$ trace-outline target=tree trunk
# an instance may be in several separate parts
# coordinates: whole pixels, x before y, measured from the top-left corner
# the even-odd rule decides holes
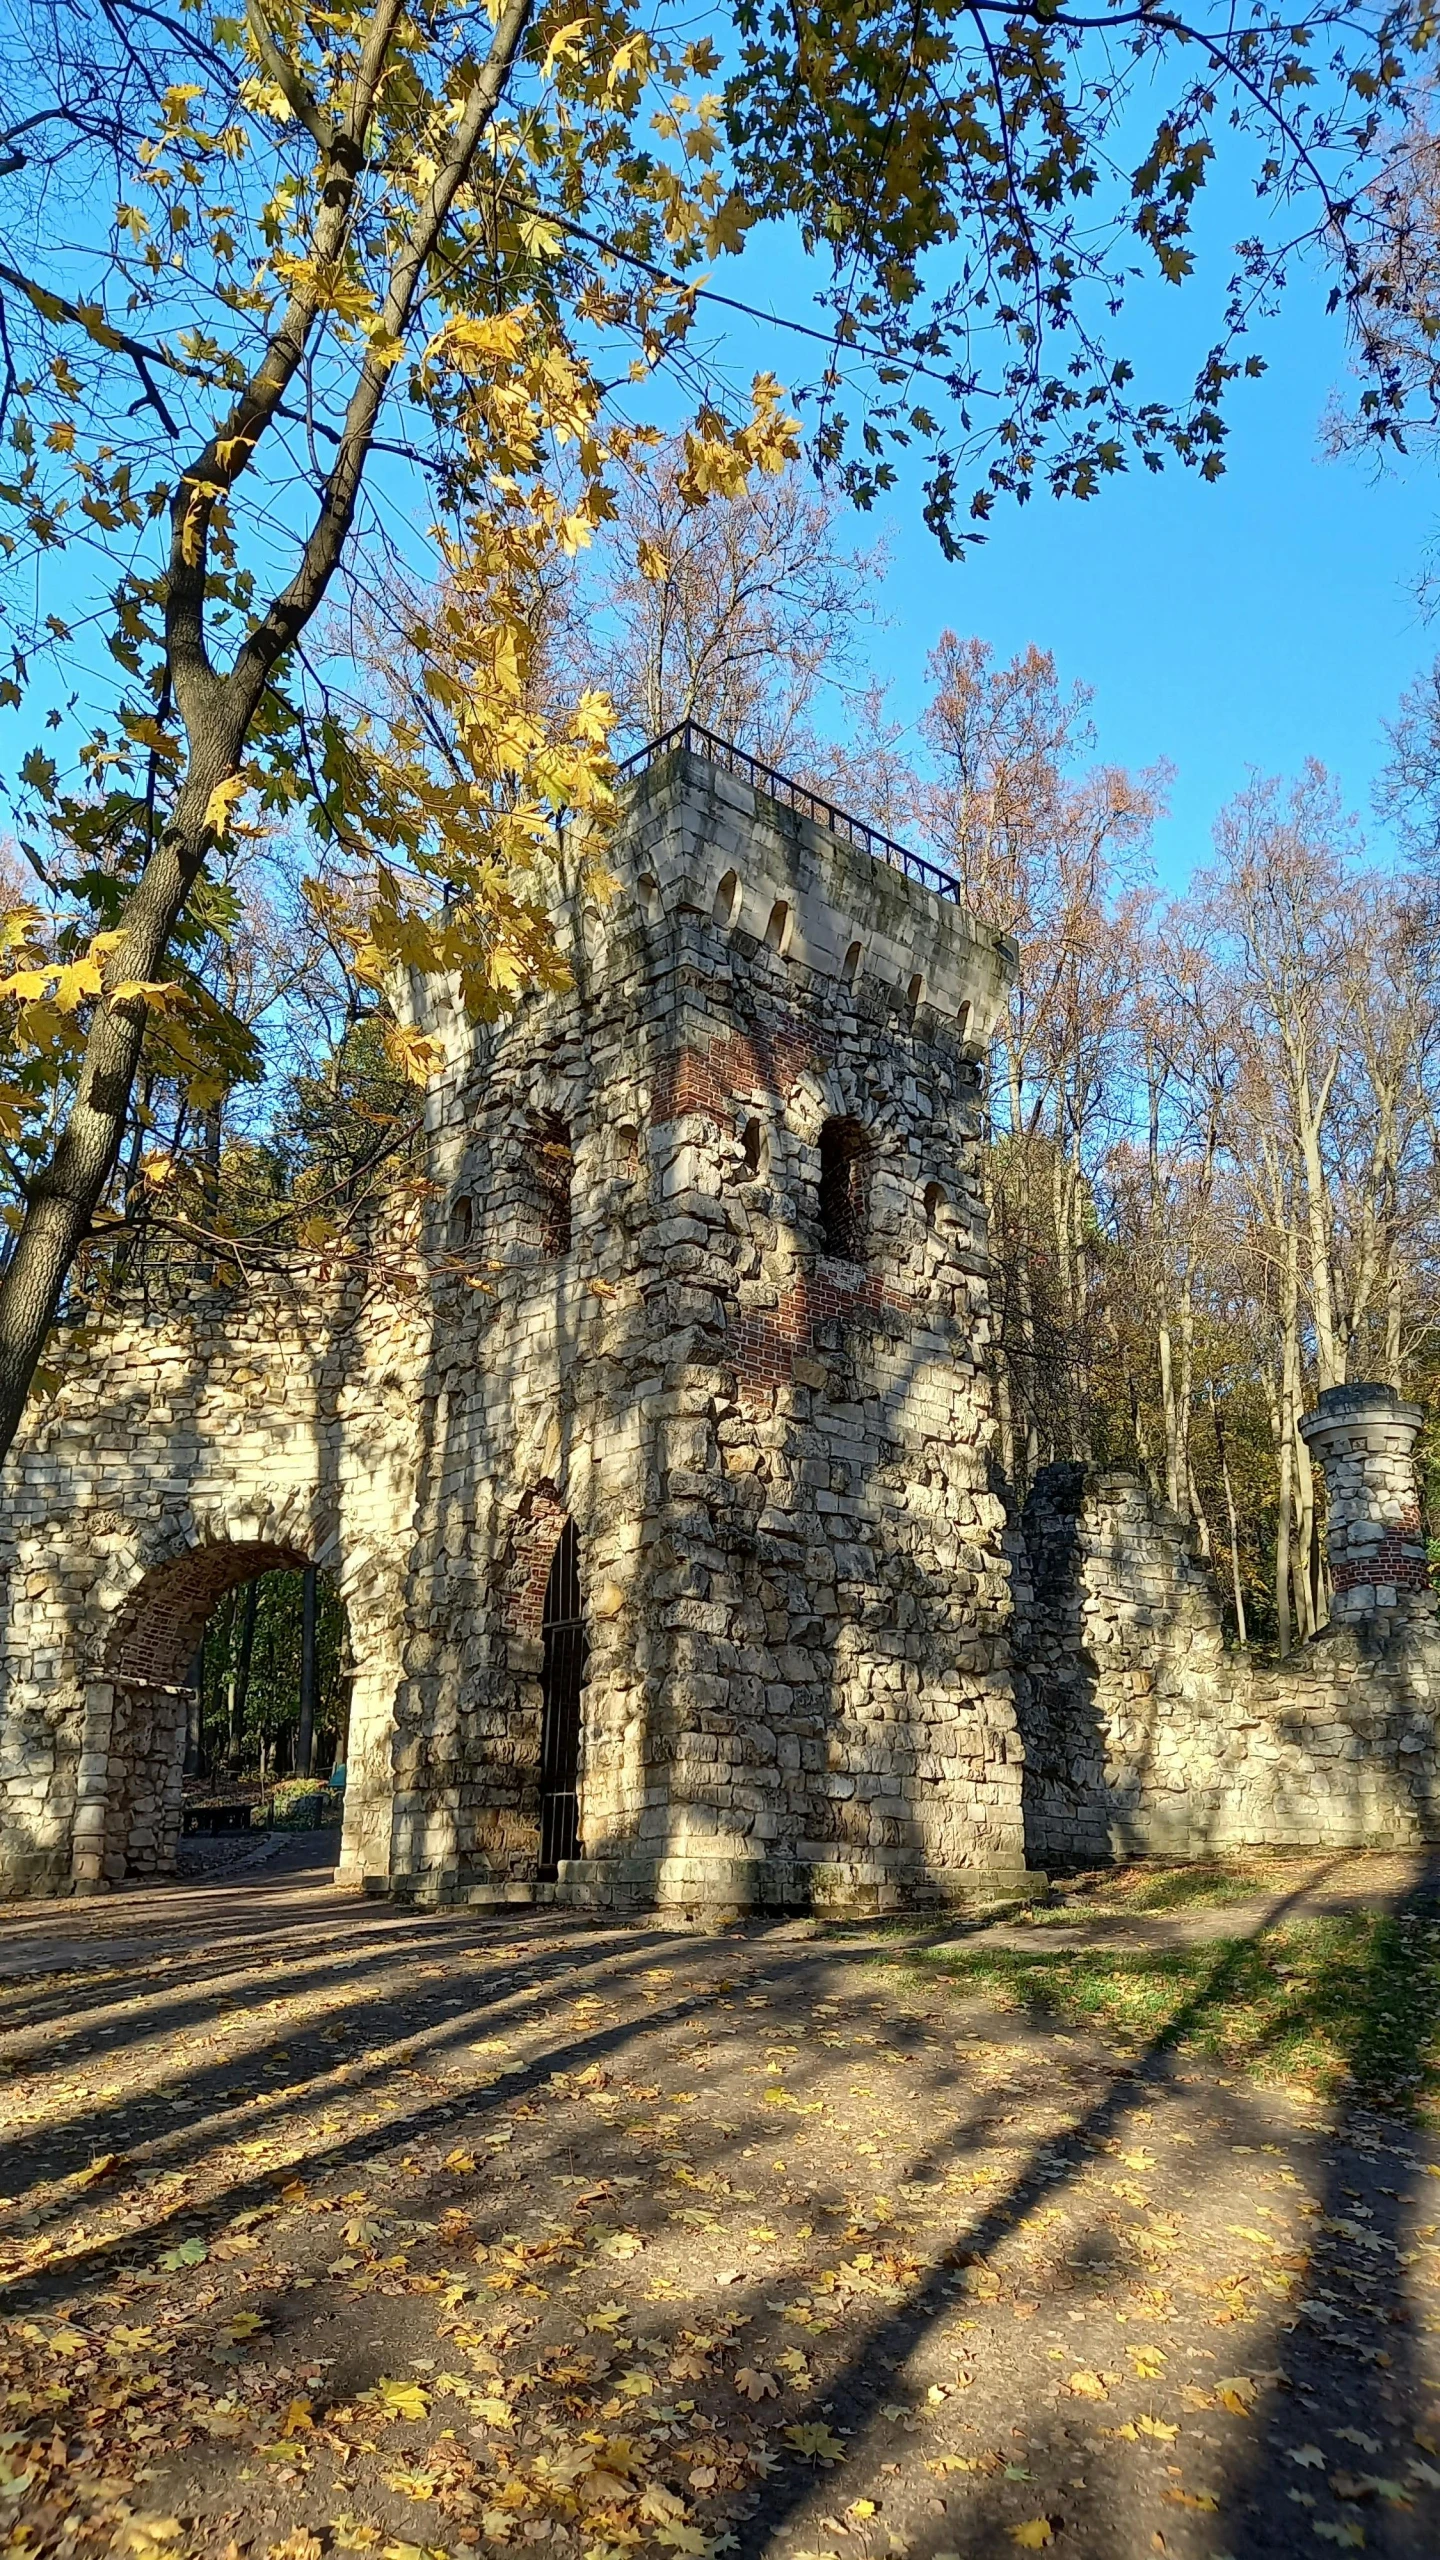
[[[304,1569],[302,1583],[302,1633],[299,1720],[295,1757],[295,1773],[302,1778],[310,1777],[313,1751],[316,1693],[317,1644],[317,1572],[312,1564]]]
[[[1166,1500],[1172,1510],[1180,1511],[1179,1476],[1179,1447],[1174,1385],[1172,1339],[1168,1321],[1162,1318],[1158,1328],[1158,1340],[1162,1407],[1165,1442],[1165,1486]]]
[[[22,1418],[31,1381],[62,1300],[65,1284],[119,1159],[133,1082],[143,1043],[146,1009],[140,998],[107,992],[99,1001],[87,1037],[73,1104],[51,1157],[30,1183],[23,1225],[0,1284],[0,1459],[10,1448]],[[211,791],[234,768],[228,740],[209,740],[204,758],[194,752],[172,827],[150,858],[124,913],[124,938],[106,963],[107,991],[157,980],[171,936],[201,867],[211,837],[206,817]]]
[[[1243,1645],[1248,1642],[1238,1542],[1238,1518],[1224,1434],[1212,1379],[1209,1384],[1209,1396],[1227,1514],[1229,1533],[1229,1548],[1238,1642]]]
[[[1275,1588],[1278,1652],[1283,1659],[1291,1649],[1290,1550],[1294,1435],[1289,1426],[1287,1390],[1282,1389],[1279,1440],[1279,1487],[1275,1571]]]
[[[239,1661],[229,1684],[227,1754],[232,1769],[239,1766],[243,1752],[243,1726],[247,1702],[256,1618],[259,1580],[258,1575],[245,1586],[242,1612]]]

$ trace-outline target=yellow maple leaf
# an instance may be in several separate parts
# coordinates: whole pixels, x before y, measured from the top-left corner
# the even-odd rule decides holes
[[[390,2413],[400,2418],[411,2421],[421,2421],[427,2414],[429,2403],[427,2394],[418,2384],[404,2380],[381,2378],[376,2386],[378,2394]]]
[[[1021,2548],[1039,2551],[1054,2541],[1054,2531],[1048,2517],[1040,2516],[1008,2528],[1010,2539]]]
[[[230,776],[214,787],[207,802],[204,824],[219,839],[223,839],[234,807],[247,788],[245,776],[237,773]]]

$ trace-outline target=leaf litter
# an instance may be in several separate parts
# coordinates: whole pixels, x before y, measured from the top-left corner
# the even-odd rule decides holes
[[[407,1918],[336,1988],[345,1907],[329,1901],[309,1943],[222,1948],[199,1993],[138,1961],[97,1978],[84,2034],[122,2022],[125,2095],[83,2108],[40,1982],[9,1996],[6,2040],[23,2068],[27,2177],[5,2203],[0,2241],[0,2550],[30,2559],[114,2551],[156,2560],[313,2560],[346,2549],[402,2560],[544,2546],[558,2560],[749,2551],[758,2534],[872,2560],[969,2548],[987,2530],[1026,2550],[1102,2530],[1107,2558],[1154,2549],[1254,2492],[1256,2425],[1268,2424],[1310,2504],[1272,2548],[1363,2547],[1356,2509],[1440,2519],[1421,2406],[1385,2432],[1385,2352],[1365,2330],[1365,2427],[1315,2426],[1317,2368],[1337,2360],[1336,2418],[1355,2419],[1356,2296],[1329,2319],[1341,2278],[1374,2276],[1381,2214],[1356,2191],[1319,2197],[1312,2120],[1242,2123],[1215,2075],[1142,2090],[1118,2052],[1029,2029],[977,2035],[971,2005],[917,1997],[866,1956],[766,1939],[679,1942],[670,1963],[635,1969],[636,1937],[537,1922],[515,1941],[464,1918],[442,1925],[443,1963]],[[336,2022],[363,2030],[364,2067],[335,2059]],[[1405,2285],[1430,2301],[1434,2254],[1417,2249]],[[1310,2434],[1288,2422],[1302,2355]]]

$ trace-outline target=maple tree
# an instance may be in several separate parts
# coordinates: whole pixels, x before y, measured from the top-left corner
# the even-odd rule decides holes
[[[668,364],[692,402],[680,489],[694,505],[731,496],[796,454],[799,433],[769,372],[737,403],[692,348],[708,268],[766,218],[794,223],[823,283],[818,377],[802,398],[813,454],[862,503],[889,485],[904,447],[928,449],[926,516],[952,549],[1004,491],[1091,491],[1108,471],[1173,454],[1214,472],[1240,336],[1299,232],[1346,240],[1381,105],[1403,76],[1410,20],[1356,0],[1214,23],[1149,6],[734,8],[710,40],[665,9],[497,0],[487,14],[443,0],[121,8],[116,0],[11,0],[0,300],[0,545],[10,657],[0,696],[30,724],[16,820],[42,894],[6,914],[0,1130],[13,1181],[15,1238],[0,1287],[0,1448],[7,1446],[77,1254],[104,1235],[146,1045],[197,1106],[256,1067],[256,1037],[187,961],[187,940],[226,924],[211,890],[211,858],[250,828],[291,830],[320,848],[313,902],[377,998],[408,970],[448,972],[477,1015],[558,974],[545,916],[545,851],[557,811],[609,812],[608,705],[588,693],[559,721],[536,706],[534,597],[550,568],[585,544],[614,503],[606,474],[649,431],[626,390]],[[1274,240],[1241,248],[1220,336],[1178,405],[1142,392],[1111,327],[1141,264],[1175,282],[1191,270],[1193,219],[1222,128],[1250,137],[1257,188],[1281,213]],[[427,664],[425,717],[368,691],[348,638],[355,605],[386,592],[385,560],[422,552],[436,573],[396,635]],[[393,1018],[392,1051],[423,1078],[426,1044]]]

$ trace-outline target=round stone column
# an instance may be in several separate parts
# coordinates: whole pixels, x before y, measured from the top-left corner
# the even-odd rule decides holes
[[[1353,1623],[1404,1605],[1408,1595],[1430,1591],[1413,1452],[1423,1418],[1421,1407],[1402,1400],[1394,1390],[1380,1383],[1358,1383],[1322,1390],[1314,1413],[1301,1419],[1300,1431],[1323,1468],[1328,1500],[1328,1551],[1333,1591],[1332,1622]]]

